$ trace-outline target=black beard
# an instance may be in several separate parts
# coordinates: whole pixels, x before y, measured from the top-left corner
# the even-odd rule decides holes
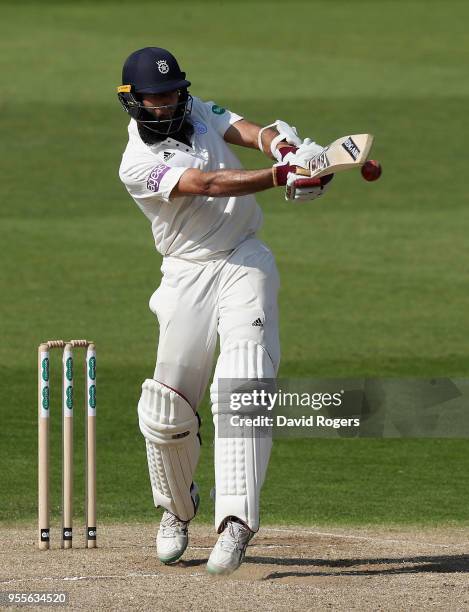
[[[161,142],[169,138],[171,138],[189,146],[191,146],[191,140],[194,130],[192,123],[186,118],[185,118],[181,127],[177,132],[165,135],[163,134],[159,134],[147,128],[144,123],[140,122],[137,123],[139,134],[144,143],[150,146]]]

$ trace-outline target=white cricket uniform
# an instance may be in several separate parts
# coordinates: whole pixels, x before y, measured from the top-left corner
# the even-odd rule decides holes
[[[186,196],[170,200],[170,194],[187,168],[195,168],[205,171],[242,168],[240,163],[223,138],[225,131],[243,117],[211,103],[194,98],[191,120],[195,128],[190,147],[171,138],[150,146],[142,142],[134,119],[129,124],[129,141],[122,160],[119,175],[133,199],[151,223],[156,248],[163,256],[161,284],[150,299],[150,308],[158,317],[160,333],[154,379],[178,391],[196,411],[205,392],[212,369],[218,330],[221,354],[218,363],[218,377],[243,377],[246,372],[223,365],[221,357],[225,346],[240,346],[242,351],[253,346],[263,354],[253,360],[259,364],[265,356],[273,364],[268,374],[250,372],[253,378],[276,375],[280,357],[278,331],[277,296],[279,285],[278,274],[272,252],[255,236],[262,223],[262,213],[253,195],[225,197]],[[221,474],[216,479],[220,511],[224,514],[227,504],[222,504],[223,489],[232,494],[236,488]],[[246,511],[246,516],[239,516],[257,529],[259,519]],[[235,497],[243,505],[241,488],[238,496],[227,498],[229,505]]]
[[[120,177],[138,206],[151,222],[156,248],[162,255],[201,261],[211,260],[229,253],[248,237],[254,235],[262,224],[262,214],[254,196],[221,197],[187,196],[169,201],[171,192],[186,169],[195,168],[204,171],[242,168],[241,164],[222,137],[230,125],[243,118],[220,107],[211,102],[205,104],[195,97],[191,116],[194,126],[192,148],[169,137],[154,146],[147,146],[140,138],[136,122],[131,120],[129,126],[129,143],[124,153],[120,170]]]

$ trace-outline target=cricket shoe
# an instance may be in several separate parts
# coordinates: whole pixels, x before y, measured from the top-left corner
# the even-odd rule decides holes
[[[180,519],[175,515],[167,510],[165,510],[161,519],[156,539],[157,555],[160,561],[165,564],[170,564],[176,562],[182,555],[186,549],[188,544],[188,531],[189,521],[184,521]],[[191,486],[191,496],[193,500],[195,512],[196,513],[198,509],[200,501],[197,484],[194,482]]]
[[[229,517],[223,530],[209,558],[207,565],[207,571],[212,574],[229,574],[239,568],[244,558],[247,546],[254,534],[250,529],[234,517]]]
[[[169,511],[165,510],[162,517],[156,539],[157,555],[160,561],[165,564],[170,564],[176,562],[186,550],[188,543],[188,529],[189,521],[183,521]]]

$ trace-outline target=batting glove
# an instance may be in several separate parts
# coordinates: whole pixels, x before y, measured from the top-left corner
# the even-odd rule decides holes
[[[305,138],[300,146],[296,150],[288,152],[287,154],[283,156],[283,160],[293,165],[300,166],[307,169],[308,167],[308,162],[314,157],[323,151],[323,147],[314,142],[309,138]]]
[[[272,168],[274,186],[285,186],[285,200],[299,202],[312,200],[323,195],[334,175],[332,174],[317,178],[306,177],[296,174],[297,166],[291,164],[287,162],[276,163]]]
[[[324,176],[319,178],[311,178],[300,176],[294,173],[290,172],[287,177],[285,193],[285,199],[288,201],[300,202],[313,200],[323,195],[327,189],[334,175],[333,174]]]

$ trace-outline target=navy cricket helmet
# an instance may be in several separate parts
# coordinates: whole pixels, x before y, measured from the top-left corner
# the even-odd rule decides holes
[[[147,129],[160,135],[168,135],[177,132],[181,127],[186,116],[190,114],[192,107],[192,98],[186,89],[192,84],[186,78],[186,73],[182,72],[176,59],[170,52],[165,49],[156,47],[146,47],[132,53],[125,61],[122,73],[122,85],[117,88],[118,97],[125,111],[139,123],[143,124]],[[144,107],[142,100],[142,94],[160,94],[173,92],[178,91],[178,100],[176,104],[151,107]],[[172,117],[163,119],[159,119],[148,111],[156,108],[169,108],[172,112]]]

